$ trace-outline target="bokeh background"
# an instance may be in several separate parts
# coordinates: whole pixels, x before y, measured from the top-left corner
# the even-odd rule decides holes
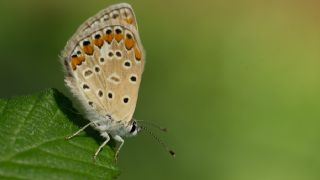
[[[167,127],[170,132],[163,134],[154,130],[165,142],[178,153],[174,160],[149,136],[142,133],[136,138],[127,139],[120,155],[121,180],[151,179],[158,180],[168,179],[243,180],[320,180],[320,70],[320,10],[320,2],[316,0],[279,0],[275,1],[257,0],[174,0],[141,0],[137,1],[129,0],[137,15],[140,34],[147,53],[147,62],[142,83],[135,117],[155,122]],[[0,97],[5,97],[26,94],[52,87],[68,94],[68,90],[64,87],[62,68],[57,57],[68,39],[83,21],[108,5],[119,2],[114,0],[57,0],[53,1],[33,0],[0,1],[0,83]]]

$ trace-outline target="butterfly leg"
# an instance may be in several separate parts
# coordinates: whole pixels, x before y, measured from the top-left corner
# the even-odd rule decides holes
[[[83,127],[73,134],[69,136],[68,135],[65,139],[69,140],[70,139],[74,137],[75,136],[76,136],[85,129],[89,126],[93,124],[93,122],[91,122],[87,124]]]
[[[120,151],[120,150],[122,147],[124,143],[124,141],[122,137],[118,135],[116,135],[113,137],[116,141],[120,142],[120,144],[115,154],[115,159],[117,162],[118,155]]]
[[[99,146],[99,147],[96,151],[93,158],[94,158],[95,161],[96,159],[96,158],[99,153],[104,146],[109,142],[110,138],[107,132],[104,132],[100,135],[105,138],[107,139]]]

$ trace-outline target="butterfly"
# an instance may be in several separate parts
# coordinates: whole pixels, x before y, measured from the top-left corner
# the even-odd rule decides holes
[[[141,130],[142,126],[138,126],[136,121],[133,117],[137,101],[139,88],[144,68],[145,60],[145,53],[139,36],[137,22],[132,7],[126,3],[120,3],[108,7],[102,10],[92,17],[85,21],[68,41],[62,53],[61,58],[65,71],[65,83],[80,104],[85,116],[90,122],[75,133],[67,138],[67,140],[77,135],[85,129],[90,126],[99,131],[101,136],[105,139],[96,151],[94,155],[94,160],[101,150],[109,141],[112,138],[120,143],[114,157],[118,157],[119,152],[124,143],[124,137],[134,136]],[[174,155],[173,151],[169,152]]]

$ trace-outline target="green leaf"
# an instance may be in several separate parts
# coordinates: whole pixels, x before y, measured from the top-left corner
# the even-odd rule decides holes
[[[98,133],[90,128],[76,137],[70,140],[65,140],[65,137],[73,133],[88,122],[81,117],[72,107],[72,103],[62,94],[53,88],[33,95],[21,97],[15,97],[8,99],[0,99],[0,179],[112,179],[119,175],[119,171],[114,164],[114,151],[107,145],[100,153],[95,163],[92,158],[95,151],[103,140],[100,138]]]

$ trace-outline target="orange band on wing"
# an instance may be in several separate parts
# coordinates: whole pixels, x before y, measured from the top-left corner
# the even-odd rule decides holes
[[[106,41],[110,44],[112,42],[113,38],[113,33],[109,34],[106,34],[104,37],[105,42]]]
[[[100,46],[101,48],[104,42],[104,41],[101,37],[99,38],[95,38],[94,40],[94,44],[98,47],[100,48]]]
[[[132,39],[126,38],[125,41],[125,46],[127,50],[131,50],[135,43],[135,41],[131,38]]]
[[[76,70],[77,66],[77,65],[81,65],[83,61],[84,62],[85,61],[85,57],[83,56],[78,56],[80,57],[76,56],[73,56],[71,59],[71,65],[73,70]]]
[[[115,34],[115,38],[117,42],[120,42],[123,38],[123,34]]]
[[[83,46],[83,51],[88,55],[92,55],[94,51],[94,49],[92,45],[85,45],[87,46]]]
[[[136,46],[134,49],[134,51],[135,57],[137,61],[140,61],[142,57],[141,52]]]

